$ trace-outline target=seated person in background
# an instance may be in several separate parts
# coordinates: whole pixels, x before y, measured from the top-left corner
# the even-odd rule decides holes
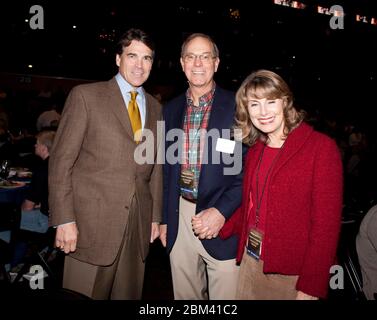
[[[60,120],[61,116],[59,112],[57,111],[58,107],[56,103],[52,105],[52,106],[49,110],[45,111],[39,115],[36,125],[37,130],[40,131],[44,129],[53,127],[56,129]]]
[[[55,136],[55,131],[42,131],[36,135],[35,154],[43,160],[33,171],[32,179],[24,201],[21,207],[22,212],[21,215],[20,229],[44,234],[48,229],[48,217],[49,213],[48,200],[48,166],[49,152]],[[21,262],[27,251],[28,245],[28,241],[22,235],[22,230],[16,238],[16,240],[13,258],[11,263],[12,267]]]
[[[363,291],[368,300],[376,300],[377,290],[377,205],[374,205],[364,217],[360,226],[359,232],[356,239],[356,247],[362,275]]]
[[[49,212],[48,207],[48,165],[49,151],[52,145],[55,135],[55,131],[43,131],[36,135],[35,154],[42,159],[41,164],[34,170],[30,187],[21,208],[22,210],[21,229],[26,230],[43,233],[47,232],[48,226],[48,216]]]

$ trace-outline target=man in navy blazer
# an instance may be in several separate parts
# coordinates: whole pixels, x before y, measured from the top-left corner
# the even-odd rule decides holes
[[[163,222],[160,228],[160,239],[169,252],[175,299],[234,299],[239,269],[235,261],[237,242],[236,236],[223,241],[217,236],[224,223],[241,203],[242,189],[242,146],[231,139],[230,132],[234,122],[235,102],[234,94],[217,86],[213,78],[220,62],[218,48],[212,39],[204,34],[192,34],[183,42],[180,63],[190,85],[186,92],[166,104],[164,108],[164,115],[166,134],[165,140],[166,160],[164,166]],[[199,230],[198,234],[194,234],[193,225]]]

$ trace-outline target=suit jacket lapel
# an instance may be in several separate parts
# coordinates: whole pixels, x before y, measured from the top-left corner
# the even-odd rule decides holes
[[[129,118],[127,110],[127,106],[126,106],[119,87],[114,77],[108,83],[109,88],[108,92],[109,94],[108,98],[109,98],[108,104],[110,109],[116,116],[129,136],[133,139],[133,132],[131,124]]]
[[[184,130],[184,118],[187,106],[186,94],[182,94],[179,103],[180,107],[175,109],[176,110],[176,114],[174,118],[175,119],[179,119],[180,122],[178,123],[180,124],[179,128]],[[171,127],[170,129],[172,129]]]
[[[228,129],[226,125],[225,125],[228,119],[227,117],[224,117],[224,112],[226,112],[224,105],[223,98],[221,94],[221,88],[217,87],[215,91],[215,94],[208,124],[207,131],[208,131],[214,128],[219,129],[225,128]]]
[[[256,143],[249,152],[252,152],[252,154],[248,155],[248,161],[245,165],[247,168],[248,173],[250,174],[249,176],[244,178],[244,179],[248,179],[248,185],[249,189],[251,188],[252,176],[256,170],[258,165],[259,159],[264,146],[264,143],[258,140]]]
[[[208,124],[207,129],[207,133],[212,129],[220,130],[220,136],[222,136],[222,129],[230,129],[228,124],[229,118],[223,115],[230,111],[225,109],[225,103],[223,100],[223,96],[221,92],[221,88],[216,87],[213,103]],[[206,141],[203,150],[203,158],[201,158],[209,163],[213,162],[212,161],[212,149],[216,147],[217,141],[212,141],[212,139],[206,139]],[[202,185],[202,181],[207,181],[206,173],[207,175],[206,165],[202,163],[201,168],[199,181],[199,185]],[[200,197],[200,192],[201,188],[199,186],[199,192],[198,197]]]
[[[184,125],[184,118],[187,105],[186,100],[186,96],[184,92],[177,98],[177,102],[175,107],[169,110],[169,114],[164,114],[164,119],[166,127],[165,140],[169,131],[174,129],[178,129],[179,137],[175,138],[174,141],[169,142],[168,143],[166,139],[166,144],[167,148],[166,148],[165,152],[168,152],[172,144],[177,143],[177,141],[182,141],[183,137]],[[178,181],[180,176],[181,168],[181,161],[177,161],[173,166],[173,175],[177,180],[176,186],[178,191],[180,189]],[[179,146],[180,149],[183,146]],[[166,112],[166,109],[163,111]]]
[[[151,129],[151,112],[150,108],[151,104],[149,96],[146,93],[144,89],[143,90],[145,98],[145,118],[144,129]]]
[[[271,173],[271,180],[275,175],[285,164],[288,160],[298,152],[299,152],[306,141],[310,136],[314,129],[305,123],[301,123],[298,127],[293,130],[288,136],[283,148],[280,159],[277,160],[276,165],[273,169]]]
[[[285,143],[282,151],[280,156],[275,165],[271,173],[271,182],[274,177],[279,171],[287,162],[294,155],[301,150],[302,146],[310,136],[314,129],[305,123],[303,123],[291,132],[288,137]],[[256,171],[261,153],[263,149],[264,143],[258,140],[252,150],[253,154],[249,159],[249,163],[247,164],[248,172],[250,173],[250,177],[246,177],[243,179],[249,179],[248,188],[252,190],[251,175]]]
[[[179,105],[180,107],[173,110],[176,110],[176,113],[173,119],[174,119],[174,123],[176,118],[179,122],[179,126],[180,127],[176,128],[171,127],[170,129],[182,129],[182,131],[180,131],[180,135],[181,135],[178,140],[183,139],[182,135],[184,130],[184,119],[187,106],[186,94],[182,94],[180,98]],[[179,178],[181,170],[181,165],[179,161],[175,166],[175,170],[177,171],[175,173]]]

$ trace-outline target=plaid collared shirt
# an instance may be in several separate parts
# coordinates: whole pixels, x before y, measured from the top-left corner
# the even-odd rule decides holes
[[[191,97],[191,92],[189,88],[186,93],[187,105],[184,121],[184,133],[181,172],[188,170],[194,173],[193,190],[181,189],[182,196],[192,199],[196,199],[197,197],[202,155],[205,139],[206,132],[211,111],[215,89],[215,84],[213,88],[199,99],[199,106],[195,106]]]

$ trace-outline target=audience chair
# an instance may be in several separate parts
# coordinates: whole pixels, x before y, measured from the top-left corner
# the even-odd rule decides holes
[[[49,263],[49,259],[56,249],[54,248],[55,230],[54,228],[49,228],[47,232],[43,234],[29,231],[21,230],[18,231],[17,238],[28,243],[28,253],[23,262],[24,263],[14,280],[13,283],[16,283],[22,279],[25,274],[29,273],[30,268],[34,265],[41,265],[50,278],[53,285],[57,285],[57,280],[55,275],[51,268]]]
[[[21,213],[20,208],[18,205],[11,203],[6,203],[0,202],[0,231],[9,231],[11,234],[11,239],[10,244],[0,238],[0,276],[9,283],[10,281],[10,276],[6,269],[6,265],[10,263],[12,253],[12,249],[11,245],[13,236],[19,225]]]

